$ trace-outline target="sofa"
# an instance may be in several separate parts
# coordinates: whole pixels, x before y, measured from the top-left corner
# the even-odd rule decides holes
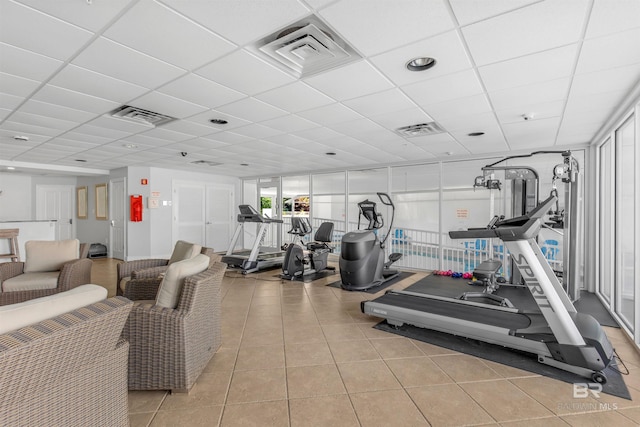
[[[122,297],[106,298],[107,290],[97,285],[87,284],[70,290],[16,304],[0,306],[0,404],[0,423],[3,427],[24,426],[129,426],[127,378],[128,343],[120,337],[133,303]]]

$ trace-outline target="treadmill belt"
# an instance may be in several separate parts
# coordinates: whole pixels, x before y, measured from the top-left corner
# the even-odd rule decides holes
[[[480,323],[508,329],[523,329],[528,328],[531,322],[528,316],[523,314],[499,310],[495,310],[495,306],[484,307],[464,304],[460,302],[433,299],[414,296],[404,294],[388,293],[373,300],[373,302],[439,315],[471,322]]]

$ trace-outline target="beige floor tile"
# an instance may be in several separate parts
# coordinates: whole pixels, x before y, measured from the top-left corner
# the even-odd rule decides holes
[[[412,387],[450,383],[454,381],[446,374],[427,356],[410,358],[387,360],[386,363],[403,387]]]
[[[265,401],[286,399],[286,382],[284,369],[272,369],[268,370],[240,371],[234,372],[229,390],[227,400],[227,404]]]
[[[584,398],[573,398],[573,384],[563,382],[546,377],[534,377],[530,378],[518,378],[509,380],[520,389],[550,410],[558,415],[566,415],[574,413],[580,413],[592,411],[594,407],[598,407],[598,402],[594,399],[590,397]]]
[[[130,427],[147,427],[150,423],[152,419],[155,415],[155,412],[148,412],[146,413],[141,413],[129,414]],[[115,296],[115,291],[114,294]]]
[[[203,372],[233,371],[235,364],[237,355],[237,351],[235,349],[221,348],[215,353],[205,368]]]
[[[457,382],[478,381],[503,378],[490,368],[479,359],[475,357],[467,355],[447,355],[445,356],[435,356],[431,358],[441,369]]]
[[[282,331],[272,331],[261,334],[247,335],[243,335],[241,343],[241,347],[256,347],[274,345],[283,345],[284,341]],[[224,340],[224,334],[223,337]]]
[[[500,423],[501,426],[508,427],[567,427],[569,424],[560,418],[558,417],[549,417],[545,418],[531,419],[516,421],[508,422],[504,422]]]
[[[167,395],[160,408],[161,411],[168,411],[204,407],[215,405],[224,405],[231,377],[231,372],[225,371],[221,372],[207,373],[201,374],[193,388],[189,393],[172,393]]]
[[[295,344],[319,342],[326,342],[326,339],[322,329],[317,323],[312,325],[306,324],[301,325],[295,324],[286,325],[284,331],[285,344]]]
[[[392,373],[383,361],[368,361],[338,364],[338,368],[344,383],[349,393],[363,392],[396,389],[402,388],[400,384]]]
[[[549,417],[554,414],[507,380],[477,382],[460,384],[460,386],[498,422],[536,418]]]
[[[340,375],[336,366],[332,364],[330,365],[323,365],[287,368],[287,378],[288,394],[290,399],[313,397],[325,395],[346,394],[346,391]]]
[[[411,426],[430,426],[411,399],[404,390],[390,390],[388,391],[381,391],[351,394],[350,396],[357,415],[360,422],[363,427]]]
[[[640,407],[636,407],[632,408],[626,408],[620,409],[617,411],[626,417],[640,425]]]
[[[326,342],[311,342],[313,343],[287,344],[286,343],[285,350],[286,367],[308,366],[317,365],[334,364],[334,360],[328,345]]]
[[[485,411],[466,393],[457,384],[445,384],[441,385],[427,386],[407,389],[407,392],[429,422],[433,426],[454,426],[490,423],[494,421],[490,415]]]
[[[149,427],[174,427],[179,425],[184,426],[218,426],[223,407],[221,406],[210,406],[208,407],[192,408],[180,410],[166,411],[158,411],[151,423]]]
[[[637,424],[620,413],[613,411],[606,411],[604,412],[589,413],[583,414],[567,415],[562,417],[562,419],[572,426],[581,427],[599,427],[604,426],[627,427],[637,427]]]
[[[291,427],[358,427],[359,424],[349,398],[345,395],[337,395],[303,399],[293,399],[289,401],[291,423]]]
[[[164,391],[128,391],[128,403],[129,413],[155,412],[159,408],[168,393]]]
[[[365,339],[365,336],[359,327],[355,324],[322,324],[322,329],[328,342],[337,341],[341,341],[360,340]]]
[[[391,339],[374,339],[370,340],[371,343],[381,356],[384,359],[392,359],[423,356],[423,352],[416,347],[409,339],[396,337]]]
[[[533,377],[540,375],[524,370],[523,370],[506,365],[486,360],[483,360],[484,365],[485,364],[504,378],[510,378]]]
[[[354,319],[345,312],[331,315],[327,314],[317,314],[318,321],[322,325],[351,325],[355,324]]]
[[[284,355],[284,345],[268,345],[270,346],[241,347],[238,353],[237,360],[235,366],[235,371],[282,368],[285,366]]]
[[[279,400],[281,401],[264,402],[234,405],[227,405],[225,406],[220,426],[229,427],[289,427],[289,420],[288,409],[286,400]]]
[[[348,362],[381,359],[378,353],[368,340],[355,340],[353,341],[340,341],[330,342],[329,345],[331,351],[337,363],[344,362]]]
[[[461,353],[442,347],[441,347],[420,341],[416,340],[411,340],[424,354],[429,356],[444,355],[448,355],[461,354]]]

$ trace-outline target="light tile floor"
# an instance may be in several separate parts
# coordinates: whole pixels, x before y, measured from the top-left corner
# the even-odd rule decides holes
[[[633,397],[631,401],[602,394],[600,398],[574,399],[570,384],[373,329],[378,320],[360,313],[360,300],[375,298],[371,294],[345,291],[325,285],[340,278],[338,274],[306,284],[279,280],[273,271],[245,276],[229,271],[223,285],[223,343],[189,394],[172,394],[164,392],[129,392],[129,412],[132,426],[331,426],[439,426],[480,425],[529,426],[640,426],[640,355],[617,328],[606,328],[606,332],[631,371],[625,380]],[[93,281],[108,288],[112,296],[115,292],[115,260],[99,259],[94,261]],[[406,287],[427,274],[416,273],[393,288]]]

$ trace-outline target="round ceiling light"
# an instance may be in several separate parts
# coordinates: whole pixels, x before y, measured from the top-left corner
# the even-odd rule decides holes
[[[245,166],[245,167],[250,165],[247,163],[242,163],[239,165],[244,166]]]
[[[212,119],[209,121],[213,124],[219,124],[223,125],[228,123],[228,121],[223,119]]]
[[[436,59],[429,57],[418,57],[413,59],[406,63],[406,68],[411,71],[424,71],[431,68],[436,65]]]
[[[484,132],[472,132],[468,134],[468,136],[472,136],[473,137],[477,136],[481,136],[485,134]]]
[[[329,152],[325,153],[327,156],[334,156],[337,154],[334,152]]]

